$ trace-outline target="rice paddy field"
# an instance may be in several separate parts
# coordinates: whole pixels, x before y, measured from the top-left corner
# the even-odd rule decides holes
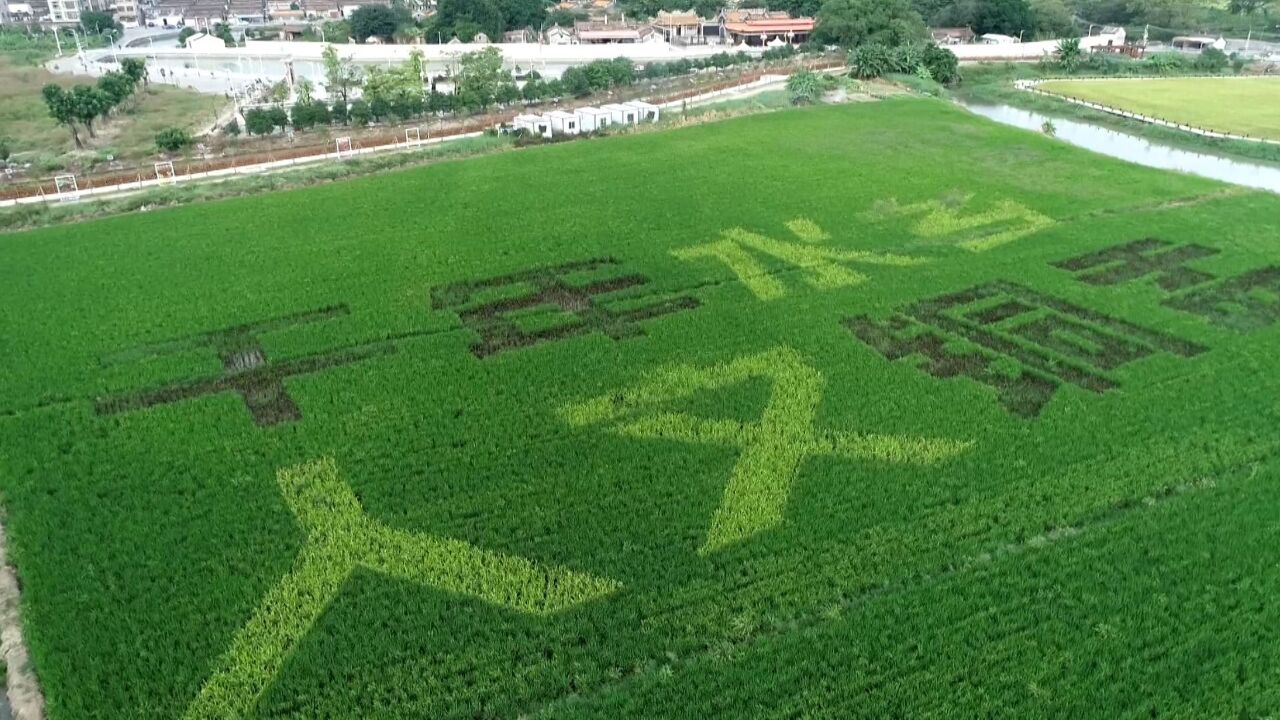
[[[0,492],[28,647],[53,720],[96,718],[1266,718],[1280,709],[1280,354],[1280,197],[1132,166],[984,121],[937,100],[909,99],[784,111],[674,130],[534,148],[309,189],[0,236]]]
[[[1105,105],[1157,118],[1210,130],[1280,141],[1280,77],[1251,77],[1247,78],[1138,78],[1082,80],[1057,80],[1040,84],[1039,89],[1065,96]]]

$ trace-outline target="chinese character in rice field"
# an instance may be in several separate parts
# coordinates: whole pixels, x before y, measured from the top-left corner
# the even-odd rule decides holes
[[[1280,320],[1280,267],[1264,267],[1222,280],[1207,272],[1188,267],[1185,263],[1217,255],[1217,249],[1192,244],[1180,245],[1156,239],[1146,238],[1054,263],[1054,267],[1076,273],[1077,280],[1096,285],[1112,285],[1149,278],[1170,294],[1161,304],[1185,312],[1197,315],[1220,327],[1237,330],[1250,331],[1267,327]]]
[[[253,614],[237,632],[209,678],[184,714],[186,720],[248,717],[261,694],[268,688],[292,653],[357,568],[364,568],[526,614],[545,616],[606,596],[621,587],[617,582],[559,567],[542,565],[523,558],[480,549],[462,541],[389,527],[367,516],[331,458],[279,470],[277,480],[284,499],[306,537],[290,572],[265,594]]]
[[[484,357],[545,342],[597,332],[617,340],[643,334],[640,321],[699,306],[698,299],[688,296],[660,299],[650,297],[645,286],[650,280],[640,274],[617,274],[618,261],[611,258],[600,258],[534,269],[477,281],[461,282],[436,288],[431,293],[433,308],[455,311],[464,325],[480,336],[470,347],[477,357]]]
[[[375,343],[279,361],[271,361],[262,346],[261,336],[301,324],[317,322],[348,314],[347,306],[338,305],[188,336],[124,351],[102,359],[105,366],[194,351],[206,351],[216,354],[223,370],[215,375],[99,398],[96,404],[96,413],[103,415],[119,413],[226,392],[238,392],[256,425],[267,426],[301,419],[301,411],[285,389],[284,381],[289,378],[392,353],[396,347],[387,343]]]
[[[880,462],[932,464],[970,448],[970,442],[891,435],[869,434],[818,428],[815,419],[822,397],[823,377],[794,350],[784,347],[709,367],[679,366],[660,371],[634,386],[567,407],[561,415],[577,427],[606,422],[614,432],[631,437],[723,445],[736,448],[739,453],[699,554],[714,552],[781,524],[791,487],[805,461],[816,456]],[[771,382],[770,396],[760,417],[754,422],[705,418],[671,409],[667,406],[704,391],[722,392],[757,378]]]
[[[939,379],[964,376],[993,387],[1007,410],[1023,417],[1036,417],[1061,384],[1066,383],[1100,394],[1118,386],[1107,372],[1163,351],[1187,358],[1205,351],[1203,346],[1125,322],[1008,282],[996,282],[915,303],[884,321],[859,315],[845,320],[850,332],[889,359],[922,358],[922,369]]]
[[[972,200],[971,194],[956,197],[912,203],[903,205],[891,200],[881,203],[865,216],[869,219],[876,221],[899,217],[917,217],[910,227],[910,232],[920,238],[931,240],[948,240],[965,249],[976,252],[990,250],[1018,240],[1055,224],[1054,220],[1017,202],[1006,200],[999,201],[986,210],[965,212],[963,208]]]
[[[844,249],[826,244],[831,236],[808,219],[797,219],[786,224],[796,241],[780,240],[737,228],[724,231],[719,239],[704,244],[672,251],[677,258],[688,261],[710,259],[723,263],[758,299],[767,301],[783,297],[788,293],[777,269],[770,269],[758,257],[768,256],[784,264],[786,270],[797,270],[804,282],[815,289],[827,290],[857,285],[869,279],[850,265],[914,266],[928,261],[923,259],[899,255]]]
[[[1076,279],[1092,285],[1114,285],[1148,277],[1152,278],[1158,286],[1167,291],[1179,291],[1212,280],[1214,275],[1185,266],[1187,262],[1216,255],[1219,250],[1193,244],[1178,245],[1152,238],[1146,238],[1054,263],[1054,267],[1076,273]]]

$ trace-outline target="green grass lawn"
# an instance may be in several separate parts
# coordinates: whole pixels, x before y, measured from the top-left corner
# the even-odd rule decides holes
[[[0,53],[0,134],[9,139],[15,162],[32,161],[46,169],[66,167],[70,162],[97,154],[136,159],[156,155],[154,135],[160,129],[177,126],[193,130],[208,125],[226,101],[218,96],[205,95],[189,90],[160,85],[139,89],[136,95],[104,123],[97,123],[98,138],[92,138],[81,128],[81,139],[85,144],[85,151],[76,151],[69,131],[51,118],[41,95],[41,88],[52,81],[66,86],[96,82],[92,77],[56,75],[40,67],[23,64]]]
[[[1280,565],[1276,565],[1280,364],[1280,197],[1130,165],[981,120],[938,100],[900,99],[765,114],[682,129],[540,147],[319,187],[0,236],[0,489],[12,557],[22,578],[24,627],[52,719],[305,718],[1264,717],[1280,704]]]
[[[1280,140],[1280,78],[1142,78],[1138,79],[1068,80],[1045,82],[1040,89],[1180,123],[1223,132]]]

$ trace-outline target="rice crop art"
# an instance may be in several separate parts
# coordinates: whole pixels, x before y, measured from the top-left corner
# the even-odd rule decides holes
[[[20,576],[22,627],[51,720],[212,718],[1025,717],[1268,717],[1280,703],[1280,641],[1277,425],[1280,417],[1280,197],[1111,161],[1045,138],[988,123],[938,101],[905,98],[791,110],[672,130],[548,146],[321,186],[0,237],[0,488],[9,558]]]

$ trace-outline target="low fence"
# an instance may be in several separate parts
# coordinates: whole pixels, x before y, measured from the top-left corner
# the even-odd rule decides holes
[[[480,136],[485,129],[511,122],[517,112],[511,111],[484,116],[432,136],[419,127],[419,138],[410,139],[397,134],[362,138],[347,148],[325,144],[311,144],[261,152],[202,159],[156,163],[152,169],[137,168],[96,175],[63,175],[44,181],[0,188],[0,207],[49,202],[66,202],[130,192],[191,181],[225,179],[239,175],[256,174],[296,166],[377,153],[410,150],[441,143]],[[649,98],[649,102],[669,109],[680,103],[718,98],[730,93],[773,83],[786,77],[785,73],[757,70],[720,82]],[[839,60],[830,59],[800,63],[805,67],[816,70],[838,68],[844,64]],[[66,189],[74,181],[74,189]]]
[[[1280,140],[1224,132],[1134,112],[1062,93],[1039,89],[1041,83],[1055,81],[1096,80],[1119,81],[1151,78],[1116,77],[1112,76],[1090,77],[1073,76],[1069,78],[1051,79],[1018,80],[1013,84],[1017,89],[1062,100],[1117,116],[1192,133],[1210,138],[1239,140],[1267,144],[1280,145]],[[1232,80],[1247,81],[1262,79],[1257,77],[1243,76],[1199,75],[1176,76],[1176,78],[1211,78],[1219,80]]]

